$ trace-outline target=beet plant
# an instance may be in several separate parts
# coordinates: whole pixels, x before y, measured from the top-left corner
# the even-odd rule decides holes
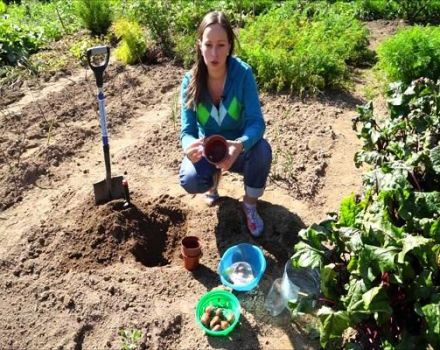
[[[371,103],[359,109],[359,116],[354,119],[354,127],[364,144],[363,149],[356,156],[357,164],[367,163],[371,169],[364,177],[362,198],[351,194],[341,202],[339,213],[330,215],[329,219],[300,231],[301,240],[295,247],[292,263],[295,267],[310,267],[320,269],[322,295],[319,299],[320,307],[316,314],[320,322],[320,341],[323,348],[366,349],[435,349],[440,347],[440,188],[439,105],[439,84],[427,79],[417,79],[408,87],[394,83],[389,92],[390,114],[389,118],[374,118]],[[291,304],[292,315],[298,315],[295,305]]]

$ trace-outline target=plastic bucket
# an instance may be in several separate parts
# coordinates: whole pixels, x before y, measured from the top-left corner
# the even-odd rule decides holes
[[[246,243],[242,243],[231,247],[226,250],[221,259],[218,266],[218,270],[222,284],[231,288],[237,291],[249,291],[257,286],[266,268],[266,260],[262,250],[257,246]],[[233,264],[241,261],[246,262],[250,264],[254,277],[249,283],[236,285],[230,281],[226,273],[228,268]]]
[[[196,321],[203,331],[209,335],[216,336],[224,336],[229,334],[235,327],[238,324],[241,312],[241,309],[239,301],[235,295],[230,292],[221,290],[213,290],[203,295],[199,300],[196,306],[195,315]],[[230,325],[230,326],[223,330],[214,331],[206,327],[201,321],[201,319],[205,311],[208,306],[211,306],[215,308],[222,308],[224,317],[228,317],[232,313],[234,316],[234,321]]]

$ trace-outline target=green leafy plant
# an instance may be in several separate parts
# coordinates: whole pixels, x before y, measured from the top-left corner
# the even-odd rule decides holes
[[[14,24],[6,18],[0,18],[0,41],[2,44],[0,47],[0,65],[5,64],[15,64],[21,60],[22,61],[28,57],[30,53],[35,52],[39,46],[40,46],[44,43],[43,32],[38,29],[35,30],[28,26],[23,24],[21,25]]]
[[[174,42],[175,44],[173,49],[175,58],[177,62],[182,64],[187,69],[194,63],[195,53],[195,41],[196,43],[195,35],[176,34],[174,37]]]
[[[366,51],[367,39],[367,31],[346,6],[334,7],[321,2],[302,7],[294,3],[287,3],[258,17],[240,32],[240,38],[241,46],[240,55],[254,67],[258,80],[263,88],[276,91],[285,90],[292,92],[315,92],[333,86],[343,86],[349,75],[348,62],[357,62],[362,61]]]
[[[135,22],[126,20],[124,19],[120,19],[115,23],[114,28],[114,32],[118,38],[122,39],[117,48],[116,49],[116,57],[123,62],[129,64],[133,64],[141,61],[145,54],[147,47],[147,41],[143,31],[139,24]]]
[[[61,1],[57,0],[49,3],[44,3],[36,1],[26,1],[21,5],[13,3],[7,7],[7,13],[0,17],[0,51],[0,66],[6,64],[15,65],[18,63],[25,65],[29,55],[37,51],[42,46],[53,40],[59,39],[63,34],[76,30],[80,25],[73,15],[73,7],[71,1]],[[53,18],[58,18],[58,21],[54,21]]]
[[[416,1],[410,0],[399,0],[397,8],[397,17],[405,19],[413,23],[416,22],[427,22],[434,23],[439,21],[440,9],[440,3],[435,0],[420,0]]]
[[[86,28],[90,30],[93,35],[97,35],[106,34],[112,23],[112,9],[110,5],[107,1],[95,0],[77,0],[75,3],[75,11],[77,15],[83,22]]]
[[[175,15],[174,11],[172,11],[170,2],[166,1],[145,0],[145,1],[132,2],[127,12],[127,17],[131,20],[136,21],[145,26],[150,30],[151,36],[152,38],[165,54],[170,55],[172,51],[172,40],[170,28],[170,21]]]
[[[407,84],[413,80],[422,77],[437,79],[440,75],[440,28],[436,27],[424,27],[417,26],[402,30],[395,35],[378,46],[378,60],[377,68],[384,73],[389,81],[396,81],[400,80]]]
[[[396,18],[397,16],[398,3],[394,1],[386,0],[357,0],[354,4],[357,17],[363,20],[391,19]]]
[[[439,117],[439,84],[425,78],[416,80],[407,89],[401,84],[394,84],[389,91],[390,120],[373,117],[371,103],[361,108],[359,117],[354,120],[354,126],[364,143],[363,149],[357,156],[357,161],[369,164],[372,168],[364,177],[364,194],[361,199],[353,194],[341,201],[339,213],[318,224],[314,224],[299,233],[301,240],[295,247],[292,263],[295,267],[311,267],[320,269],[322,295],[317,301],[320,307],[316,314],[320,322],[320,342],[325,349],[434,349],[440,346],[440,219],[440,188],[438,179],[440,174]],[[298,313],[297,305],[290,305],[293,316]]]
[[[392,83],[388,90],[390,117],[383,120],[376,118],[373,113],[373,107],[371,103],[358,108],[359,115],[354,119],[353,128],[358,131],[358,135],[363,141],[363,149],[355,153],[355,164],[358,166],[365,163],[375,168],[392,166],[398,163],[410,172],[410,179],[415,189],[435,190],[440,192],[440,181],[438,177],[440,170],[439,164],[440,150],[439,144],[440,138],[440,84],[426,78],[420,78],[412,82],[406,89],[403,83]]]
[[[353,10],[357,18],[367,21],[381,19],[403,19],[411,23],[425,23],[437,24],[440,20],[440,2],[436,0],[353,0],[326,0],[327,4],[348,6]],[[322,2],[322,0],[292,0],[289,2],[294,2],[302,7],[307,7],[311,4]]]
[[[95,39],[91,37],[86,37],[80,40],[76,41],[75,41],[69,49],[69,51],[74,57],[76,59],[81,62],[81,63],[84,67],[87,63],[87,61],[86,52],[88,48],[98,45],[101,41]]]
[[[137,349],[138,346],[143,336],[143,335],[142,331],[137,329],[129,330],[125,329],[121,329],[119,333],[122,343],[121,350],[133,350]]]
[[[5,13],[7,9],[7,5],[1,0],[0,1],[0,14],[1,14]]]

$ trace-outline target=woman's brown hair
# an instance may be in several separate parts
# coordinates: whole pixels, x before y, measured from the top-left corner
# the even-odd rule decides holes
[[[205,29],[209,26],[215,24],[220,24],[226,32],[230,46],[231,46],[229,55],[233,54],[234,48],[235,35],[231,25],[224,13],[219,11],[212,11],[205,15],[197,30],[196,53],[196,60],[191,70],[191,79],[188,86],[186,102],[185,104],[187,108],[195,110],[197,105],[201,99],[201,91],[206,90],[207,86],[207,68],[202,55],[199,42],[201,42]]]

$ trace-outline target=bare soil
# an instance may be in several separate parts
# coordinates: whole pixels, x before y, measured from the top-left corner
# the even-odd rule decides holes
[[[361,171],[354,166],[353,155],[361,146],[350,126],[356,105],[364,102],[359,93],[331,92],[316,98],[303,100],[285,95],[262,94],[261,99],[267,126],[266,136],[274,150],[274,161],[267,189],[258,207],[265,222],[264,237],[255,241],[249,235],[239,206],[244,186],[239,175],[226,173],[220,184],[221,199],[216,207],[207,208],[200,197],[186,194],[178,183],[178,168],[183,155],[179,143],[178,93],[184,70],[168,62],[127,67],[112,61],[106,72],[104,86],[110,141],[113,176],[127,174],[133,206],[125,208],[121,199],[99,206],[94,205],[93,184],[105,178],[97,108],[95,80],[90,70],[78,68],[66,69],[50,78],[1,90],[0,143],[0,349],[118,349],[123,345],[118,331],[138,329],[144,333],[138,348],[147,349],[318,349],[318,342],[307,335],[304,329],[291,322],[287,311],[274,319],[264,309],[264,299],[273,281],[281,275],[284,264],[292,254],[299,230],[326,217],[326,212],[337,211],[341,199],[352,192],[359,193],[361,186]],[[221,285],[217,272],[220,257],[227,248],[241,242],[249,242],[263,247],[268,267],[258,287],[249,293],[236,293],[243,308],[239,325],[228,337],[207,337],[196,324],[194,310],[198,299],[206,292]],[[186,235],[198,235],[203,245],[201,265],[194,273],[184,269],[180,253],[179,241]]]

